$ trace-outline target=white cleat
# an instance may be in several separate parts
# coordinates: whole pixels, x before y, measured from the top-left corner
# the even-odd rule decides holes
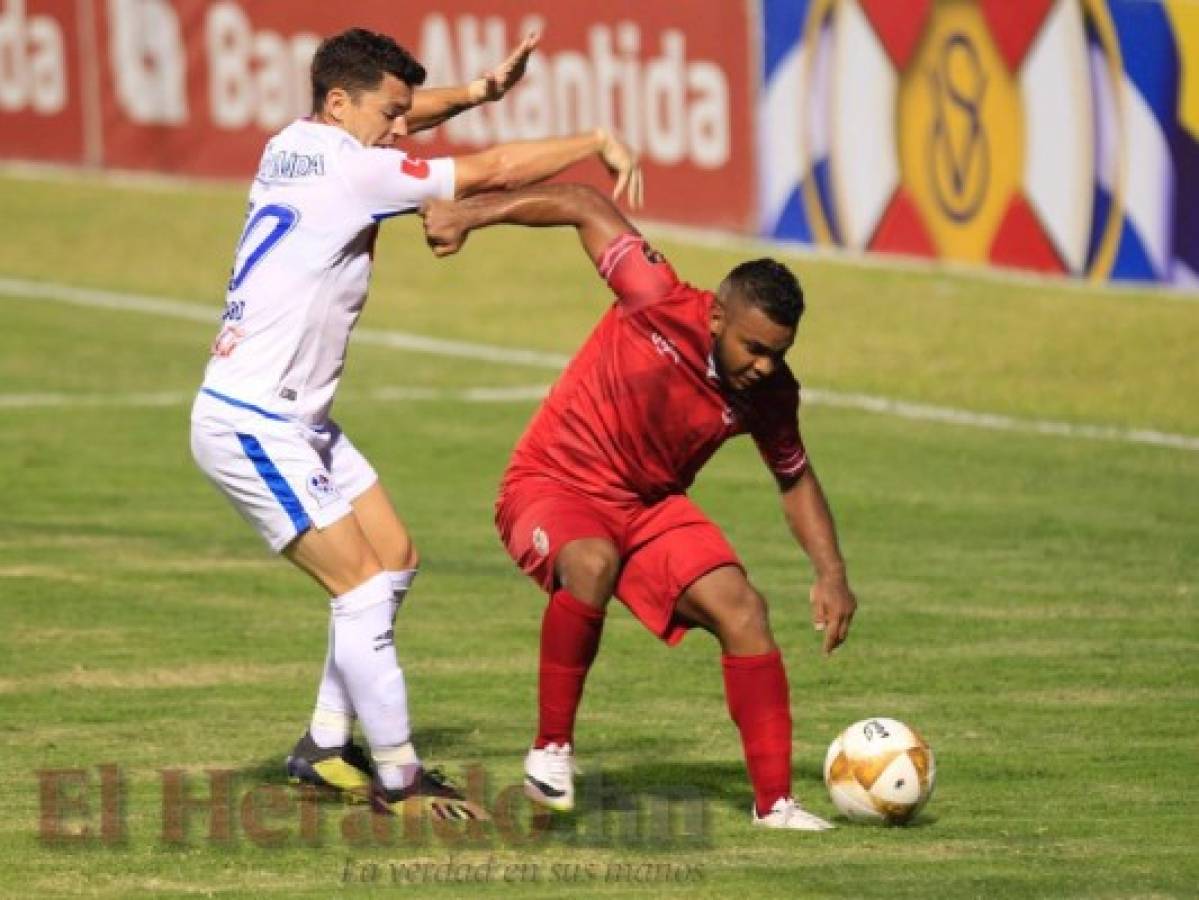
[[[533,801],[555,811],[566,812],[574,809],[574,792],[573,777],[576,772],[571,744],[549,744],[540,749],[531,749],[525,759],[524,793]]]
[[[759,816],[755,806],[752,810],[752,825],[768,828],[809,831],[824,831],[836,828],[833,824],[805,810],[793,798],[785,797],[777,800],[769,812],[763,816]]]

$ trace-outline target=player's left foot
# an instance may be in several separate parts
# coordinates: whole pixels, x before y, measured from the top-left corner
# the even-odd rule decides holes
[[[440,819],[454,821],[490,821],[490,816],[482,806],[471,801],[438,770],[422,768],[411,785],[404,789],[390,790],[375,782],[371,796],[372,807],[376,814],[402,816],[404,803],[414,801]]]
[[[351,742],[341,747],[323,748],[315,743],[307,730],[286,759],[286,768],[290,783],[311,785],[323,790],[336,793],[354,802],[365,802],[369,799],[373,774],[372,766],[364,750]]]
[[[573,777],[576,771],[571,745],[550,743],[544,747],[531,749],[526,757],[524,791],[531,800],[557,812],[568,812],[574,809],[574,792]]]
[[[786,797],[778,799],[769,812],[759,817],[756,807],[752,810],[752,823],[756,826],[778,829],[809,831],[823,831],[835,828],[833,824],[805,810],[793,798]]]

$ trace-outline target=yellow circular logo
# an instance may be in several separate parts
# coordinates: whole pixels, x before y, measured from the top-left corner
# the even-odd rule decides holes
[[[898,122],[901,181],[910,192],[940,256],[972,261],[985,261],[1011,197],[1021,188],[1024,142],[1019,86],[1008,71],[978,6],[968,0],[943,0],[936,4],[913,59],[901,76],[898,95]]]

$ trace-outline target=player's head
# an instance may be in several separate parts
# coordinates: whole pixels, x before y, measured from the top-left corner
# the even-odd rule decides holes
[[[389,146],[406,133],[405,116],[412,106],[412,89],[424,83],[426,71],[415,58],[389,36],[355,27],[324,40],[314,55],[311,71],[314,117],[323,122],[341,127],[367,146]]]
[[[793,343],[799,320],[804,310],[803,292],[794,274],[784,264],[765,258],[745,262],[734,268],[719,285],[711,317],[711,328],[715,345],[714,357],[720,377],[732,390],[744,390],[772,375]]]

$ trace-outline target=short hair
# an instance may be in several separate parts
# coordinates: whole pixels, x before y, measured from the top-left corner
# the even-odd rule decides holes
[[[796,328],[805,308],[803,291],[795,275],[782,263],[770,258],[762,258],[742,263],[731,270],[719,287],[721,296],[727,296],[729,291],[734,291],[747,302],[759,308],[775,323],[792,328]]]
[[[313,57],[311,68],[312,91],[314,112],[320,112],[329,92],[334,88],[342,88],[354,98],[363,91],[377,89],[386,74],[391,74],[411,87],[422,85],[426,77],[426,69],[410,53],[389,36],[359,28],[353,28],[323,40]]]

